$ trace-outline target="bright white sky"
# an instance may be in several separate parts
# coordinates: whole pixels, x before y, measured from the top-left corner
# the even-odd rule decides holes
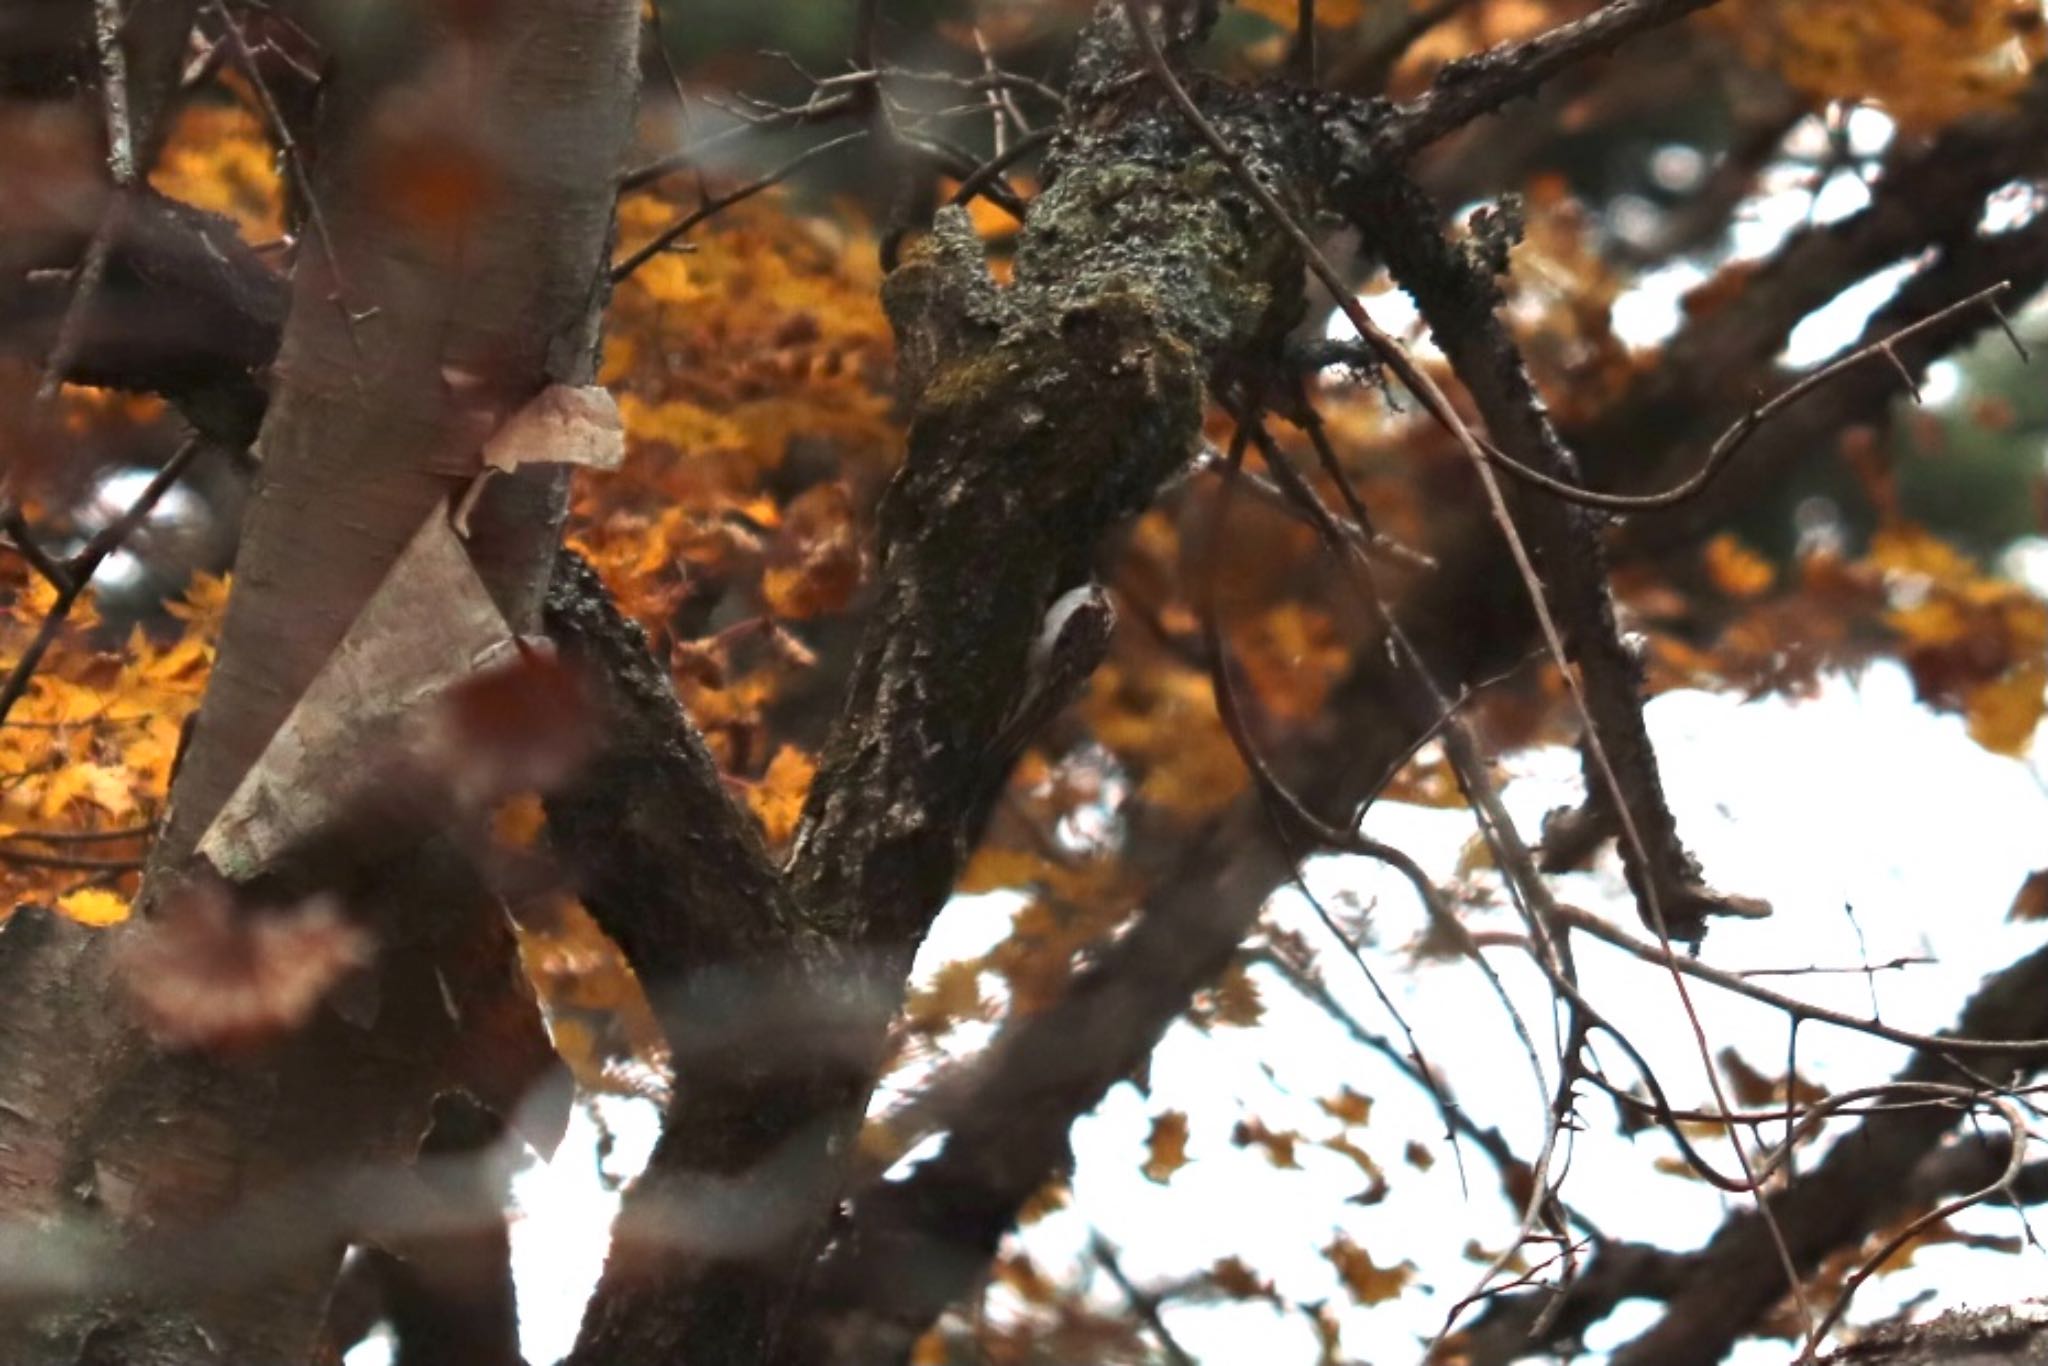
[[[1874,996],[1886,1022],[1925,1032],[1947,1026],[1980,977],[2040,944],[2042,928],[2003,923],[2014,892],[2031,869],[2048,866],[2048,792],[2038,735],[2031,764],[1989,755],[1970,742],[1960,721],[1919,707],[1902,670],[1883,664],[1804,703],[1683,692],[1656,699],[1647,714],[1683,833],[1716,886],[1772,901],[1770,922],[1716,926],[1705,957],[1725,968],[1855,966],[1915,955],[1937,960],[1895,972],[1781,979],[1778,984],[1845,1011],[1868,1012]],[[1073,1132],[1078,1162],[1073,1206],[1024,1232],[1023,1245],[1051,1272],[1087,1278],[1090,1233],[1107,1237],[1139,1284],[1163,1284],[1236,1254],[1294,1300],[1350,1304],[1320,1251],[1340,1229],[1382,1262],[1413,1260],[1418,1285],[1388,1305],[1342,1312],[1346,1353],[1362,1361],[1414,1361],[1481,1269],[1463,1256],[1468,1240],[1497,1249],[1516,1225],[1485,1156],[1467,1147],[1465,1193],[1430,1100],[1283,983],[1262,978],[1267,1017],[1257,1030],[1173,1030],[1155,1055],[1149,1096],[1125,1083]],[[1405,885],[1364,860],[1328,858],[1307,870],[1319,896],[1372,907],[1370,959],[1464,1107],[1533,1158],[1545,1103],[1503,1013],[1469,963],[1408,967],[1402,947],[1422,932],[1422,912]],[[527,1357],[539,1366],[567,1352],[601,1261],[616,1198],[598,1182],[595,1126],[580,1111],[553,1164],[532,1166],[516,1180],[515,1256]],[[1710,1186],[1656,1174],[1651,1162],[1672,1150],[1661,1133],[1619,1138],[1608,1102],[1587,1099],[1565,1194],[1609,1233],[1681,1248],[1706,1238],[1730,1209]],[[1615,306],[1616,327],[1631,344],[1652,345],[1676,326],[1680,296],[1726,260],[1760,258],[1810,218],[1828,222],[1861,208],[1867,191],[1851,176],[1814,189],[1785,168],[1749,208],[1726,252],[1650,274]],[[1710,1100],[1669,976],[1588,942],[1580,952],[1584,987],[1652,1059],[1678,1105]],[[1940,1292],[1934,1305],[2009,1302],[2039,1293],[2048,1252],[2006,1257],[1936,1248],[1866,1289],[1855,1316],[1867,1319],[1928,1288]],[[1254,1304],[1167,1309],[1180,1343],[1204,1362],[1312,1363],[1317,1351],[1305,1321]],[[1378,1206],[1345,1203],[1364,1183],[1348,1158],[1303,1145],[1300,1170],[1282,1171],[1229,1141],[1240,1117],[1319,1138],[1338,1129],[1314,1102],[1348,1086],[1376,1100],[1370,1123],[1351,1134],[1386,1171],[1392,1191]],[[1466,814],[1382,805],[1366,827],[1448,879],[1473,828]],[[1764,1071],[1783,1070],[1784,1019],[1696,984],[1693,993],[1714,1048],[1733,1045]],[[1811,1025],[1801,1034],[1801,1071],[1836,1090],[1889,1077],[1902,1051]],[[1795,332],[1785,360],[1808,365],[1841,349],[1905,276],[1901,268],[1851,289]],[[1545,810],[1577,799],[1577,758],[1556,749],[1517,758],[1505,796],[1530,838]],[[1280,894],[1268,914],[1324,948],[1328,984],[1367,1027],[1393,1032],[1393,1022],[1296,893]],[[949,907],[920,956],[920,973],[985,949],[1007,932],[1009,903],[982,897]],[[1170,1108],[1191,1115],[1190,1163],[1162,1187],[1139,1175],[1152,1116]],[[604,1101],[615,1175],[638,1170],[655,1131],[648,1105]],[[1597,872],[1560,880],[1560,897],[1634,925],[1612,853]],[[1522,1014],[1548,1050],[1553,1022],[1543,982],[1512,953],[1494,953]],[[1594,1334],[1594,1349],[1619,1345],[1655,1318],[1656,1306],[1631,1305]],[[1858,154],[1880,153],[1891,132],[1881,114],[1860,111],[1846,130]],[[1415,323],[1407,297],[1387,292],[1366,301],[1379,322],[1401,336]],[[2048,592],[2048,542],[2017,550],[2009,568]],[[2016,1233],[2010,1210],[1984,1210],[1957,1221],[1972,1231]],[[1944,365],[1930,378],[1931,400],[1952,399],[1960,373]],[[349,1356],[349,1366],[384,1366],[390,1348],[372,1341]],[[1788,1360],[1785,1347],[1742,1348],[1737,1365]],[[1427,1173],[1402,1160],[1412,1140],[1438,1158]],[[1799,152],[1824,134],[1812,121],[1792,135]],[[1106,1307],[1121,1301],[1099,1274],[1092,1283]],[[1474,928],[1512,930],[1504,909]],[[1628,1073],[1610,1045],[1599,1053],[1623,1080]]]

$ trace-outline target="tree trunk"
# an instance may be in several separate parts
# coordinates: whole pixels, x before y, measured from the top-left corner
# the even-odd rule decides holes
[[[298,241],[293,302],[259,446],[262,459],[219,655],[140,903],[153,914],[187,877],[193,848],[420,527],[469,482],[484,413],[503,413],[551,383],[588,384],[593,370],[615,180],[630,125],[639,12],[632,0],[510,0],[492,7],[339,9],[322,37],[334,59],[311,144],[315,210]],[[308,1360],[342,1247],[377,1235],[375,1194],[387,1180],[408,1204],[422,1195],[388,1173],[417,1153],[439,1095],[461,1086],[504,1114],[550,1055],[497,904],[446,844],[431,839],[351,889],[379,926],[374,1019],[351,1024],[325,1007],[298,1034],[252,1057],[168,1051],[150,1040],[127,1005],[118,943],[150,925],[94,936],[32,913],[0,930],[0,975],[20,985],[0,1017],[0,1215],[48,1222],[81,1262],[53,1268],[0,1310],[0,1358],[12,1363],[109,1361],[269,1363]],[[559,534],[565,487],[558,472],[498,479],[473,515],[469,555],[513,630],[533,629]],[[337,1177],[369,1171],[369,1186]]]

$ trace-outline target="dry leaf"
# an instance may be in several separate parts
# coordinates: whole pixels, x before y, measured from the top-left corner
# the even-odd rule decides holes
[[[1187,1163],[1188,1117],[1183,1111],[1171,1110],[1154,1117],[1147,1143],[1148,1158],[1140,1169],[1148,1179],[1164,1185],[1173,1174]]]
[[[1347,1288],[1358,1303],[1367,1307],[1397,1298],[1414,1278],[1414,1267],[1409,1261],[1388,1267],[1379,1267],[1365,1249],[1341,1233],[1324,1250],[1324,1256],[1334,1265]]]
[[[248,1046],[291,1030],[305,1021],[322,998],[344,975],[370,961],[369,935],[345,918],[337,901],[323,896],[286,910],[239,908],[224,885],[208,881],[185,889],[168,900],[161,912],[116,945],[117,970],[146,1023],[157,1037],[170,1045],[207,1048]]]

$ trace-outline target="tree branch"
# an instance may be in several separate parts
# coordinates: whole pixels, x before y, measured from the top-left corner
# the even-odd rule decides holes
[[[636,625],[621,616],[588,563],[566,548],[557,559],[544,614],[548,635],[585,671],[603,747],[568,787],[546,798],[550,842],[575,873],[584,904],[649,988],[659,1009],[671,985],[697,970],[785,951],[801,936],[784,889],[754,823],[728,796],[712,756],[677,699],[672,681]]]
[[[902,1347],[973,1282],[1022,1203],[1067,1162],[1067,1126],[1139,1066],[1194,993],[1224,971],[1270,892],[1293,871],[1253,799],[1245,798],[1189,839],[1181,864],[1152,893],[1139,920],[1049,1008],[1008,1025],[944,1110],[959,1117],[939,1154],[899,1182],[875,1184],[855,1197],[846,1224],[828,1253],[817,1289],[842,1330],[880,1351]],[[1806,233],[1790,248],[1807,254],[1805,271],[1759,270],[1723,308],[1692,320],[1653,369],[1581,441],[1594,471],[1619,488],[1664,484],[1689,454],[1682,440],[1644,455],[1643,431],[1713,433],[1727,424],[1724,394],[1761,388],[1793,323],[1878,265],[1919,248],[1903,204],[1923,198],[1923,175],[1900,173],[1880,184],[1872,207],[1846,223]],[[1525,655],[1532,628],[1525,612],[1505,612],[1498,587],[1504,556],[1490,527],[1454,544],[1401,610],[1409,632],[1447,680],[1483,678]],[[1413,742],[1415,728],[1388,719],[1413,715],[1413,681],[1385,665],[1384,652],[1365,647],[1360,665],[1330,696],[1328,729],[1274,757],[1320,809],[1356,806]],[[1979,244],[1910,285],[1872,326],[1894,331],[2001,277],[2025,293],[2048,265],[2022,269],[2048,247],[2046,223],[2037,235],[2013,234],[2009,243]],[[1804,414],[1824,408],[1835,422],[1860,418],[1891,399],[1896,377],[1871,366],[1850,375],[1758,436],[1750,455],[1778,448],[1771,438]],[[1925,204],[1932,234],[1974,223],[1986,185],[1952,165],[1916,159],[1911,165],[1974,188],[1977,198]],[[1913,337],[1908,361],[1917,364],[1966,342],[1991,321],[1975,310]],[[1979,135],[2004,164],[2041,156],[2030,109]],[[1614,1276],[1620,1286],[1676,1285],[1664,1255],[1636,1257],[1648,1271]],[[1753,1273],[1783,1280],[1767,1250],[1759,1251]],[[1986,247],[2000,254],[1980,273],[1968,264]],[[1710,373],[1696,363],[1706,353],[1717,359]]]
[[[1423,147],[1512,100],[1527,95],[1554,76],[1641,33],[1669,24],[1717,0],[1616,0],[1583,19],[1449,63],[1424,95],[1399,109],[1381,134],[1380,151],[1389,164],[1407,159]]]

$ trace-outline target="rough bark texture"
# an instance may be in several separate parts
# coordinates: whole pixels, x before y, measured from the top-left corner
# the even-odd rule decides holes
[[[238,450],[253,440],[267,400],[262,377],[277,349],[289,287],[241,241],[227,221],[144,190],[130,196],[109,255],[106,274],[87,305],[72,361],[63,377],[74,382],[149,390],[166,396],[200,431]],[[74,292],[67,270],[86,248],[94,227],[83,219],[50,222],[31,198],[0,205],[0,348],[40,364],[49,356]],[[103,213],[112,189],[101,186],[91,198]]]
[[[1088,575],[1103,538],[1186,462],[1199,425],[1202,385],[1211,370],[1278,338],[1299,314],[1301,262],[1157,93],[1117,80],[1135,68],[1128,33],[1110,12],[1085,41],[1070,117],[1044,193],[1027,222],[1012,287],[997,290],[963,216],[946,214],[890,283],[887,300],[916,400],[908,457],[882,506],[880,594],[792,854],[789,889],[815,949],[752,965],[760,981],[796,980],[812,990],[806,1055],[763,1076],[681,1067],[677,1101],[647,1174],[632,1195],[574,1362],[830,1360],[808,1321],[783,1329],[820,1238],[914,949],[944,901],[1004,776],[994,747],[1022,698],[1027,650],[1050,603]],[[1301,105],[1241,100],[1217,113],[1251,149],[1308,147]],[[714,1194],[753,1206],[747,1246],[674,1246],[701,1222],[687,1212]],[[657,1247],[642,1231],[666,1208],[669,1244]]]
[[[525,0],[458,29],[349,19],[325,37],[336,60],[323,101],[317,191],[328,231],[304,233],[252,508],[218,661],[143,896],[156,905],[181,874],[186,854],[425,517],[438,514],[474,468],[475,415],[461,409],[480,392],[507,404],[553,381],[586,382],[592,370],[613,194],[634,91],[638,7],[620,0]],[[29,1366],[72,1361],[295,1362],[310,1352],[343,1240],[376,1233],[309,1175],[413,1157],[439,1093],[460,1083],[506,1113],[547,1047],[497,909],[463,859],[432,843],[352,888],[382,932],[375,1022],[362,1029],[325,1010],[298,1036],[259,1056],[225,1060],[157,1050],[129,1018],[112,962],[117,933],[81,945],[9,927],[11,949],[57,948],[34,963],[48,1015],[10,1010],[0,1048],[0,1203],[10,1217],[48,1219],[99,1247],[114,1271],[0,1318],[0,1357]],[[559,479],[501,480],[477,514],[472,556],[514,628],[532,629],[559,533]],[[404,160],[437,150],[415,138],[429,110],[487,171],[475,201],[432,213],[389,193]],[[268,1204],[272,1218],[260,1227],[224,1224],[231,1212]],[[203,1279],[166,1277],[179,1259],[208,1268]],[[242,1226],[240,1242],[206,1232]]]
[[[1830,1366],[1966,1366],[2037,1366],[2048,1361],[2048,1314],[2038,1302],[2006,1308],[1950,1312],[1929,1323],[1885,1330],[1823,1359]]]
[[[907,1179],[859,1194],[826,1263],[821,1312],[881,1358],[904,1349],[918,1327],[968,1287],[1023,1203],[1064,1165],[1066,1126],[1139,1066],[1194,991],[1218,974],[1294,864],[1252,797],[1191,840],[1181,862],[1150,896],[1141,920],[1051,1008],[1009,1026],[949,1105],[946,1149]],[[1785,382],[1773,370],[1785,336],[1806,312],[1873,269],[1975,223],[1983,196],[2004,179],[1996,166],[2041,163],[2031,106],[1968,134],[1990,166],[1969,177],[1939,157],[1910,153],[1880,185],[1871,210],[1800,236],[1786,249],[1804,268],[1788,278],[1768,267],[1724,308],[1691,322],[1669,346],[1667,356],[1598,422],[1569,436],[1585,454],[1589,483],[1622,491],[1648,491],[1683,478],[1713,436],[1755,396]],[[1405,627],[1446,687],[1476,684],[1515,663],[1535,644],[1535,626],[1501,540],[1468,491],[1469,525],[1447,538],[1439,571],[1423,577],[1398,605]],[[1431,722],[1427,691],[1371,648],[1330,698],[1324,723],[1270,757],[1283,777],[1321,810],[1353,810]],[[2048,284],[2048,225],[1993,241],[1958,245],[1868,324],[1870,341],[2004,278],[2022,295]],[[1897,373],[1875,365],[1847,376],[1761,434],[1738,467],[1752,495],[1827,449],[1818,436],[1874,418],[1897,393]],[[1546,1342],[1563,1342],[1625,1297],[1677,1289],[1668,1257],[1633,1256],[1581,1281],[1587,1293],[1616,1292],[1593,1309],[1568,1304]],[[1974,311],[1896,348],[1914,373],[1996,323]],[[1917,221],[1900,208],[1922,198],[1926,176],[1969,187]],[[1685,528],[1683,510],[1650,515],[1656,545]],[[1837,1207],[1865,1220],[1881,1186],[1867,1186]],[[1662,432],[1665,442],[1645,447],[1642,432]]]
[[[909,461],[883,509],[880,596],[788,870],[770,864],[652,660],[573,562],[560,568],[549,629],[596,665],[609,746],[585,781],[550,806],[554,840],[584,876],[586,901],[646,978],[679,1059],[677,1097],[648,1177],[633,1190],[576,1362],[893,1362],[977,1274],[1022,1201],[1065,1162],[1067,1125],[1138,1065],[1194,992],[1223,968],[1294,861],[1250,798],[1200,832],[1133,927],[1050,1008],[1008,1028],[954,1110],[945,1151],[901,1183],[845,1191],[845,1155],[911,952],[943,900],[1004,776],[997,740],[1020,702],[1027,649],[1051,598],[1089,574],[1105,535],[1184,462],[1203,385],[1271,347],[1297,312],[1300,261],[1230,172],[1141,78],[1114,4],[1092,33],[1045,195],[1032,209],[1011,288],[995,288],[970,233],[947,217],[889,285],[915,412]],[[590,163],[590,126],[532,115],[513,177],[450,263],[360,245],[378,231],[348,215],[380,90],[343,88],[322,141],[343,271],[304,243],[266,483],[223,662],[166,850],[189,844],[353,614],[346,607],[450,483],[455,412],[435,380],[445,365],[510,394],[584,364],[593,256],[554,255],[602,226],[593,195],[544,197],[552,149]],[[372,1041],[325,1019],[286,1056],[232,1069],[150,1055],[114,1013],[75,1018],[115,990],[86,936],[32,912],[0,931],[0,985],[19,987],[0,1029],[0,1170],[9,1211],[183,1221],[315,1154],[416,1141],[425,1094],[391,1097],[391,1050],[453,1048],[442,1023],[405,1014],[426,980],[394,976]],[[2018,108],[1895,156],[1869,210],[1797,238],[1718,309],[1688,324],[1657,368],[1605,418],[1567,435],[1597,487],[1654,488],[1753,398],[1792,324],[1856,279],[1932,244],[1942,255],[1873,327],[1888,329],[2007,273],[2024,289],[2048,275],[2048,228],[1972,241],[1985,193],[2042,167],[2042,87]],[[1333,182],[1352,194],[1439,134],[1532,88],[1547,75],[1706,0],[1618,0],[1587,21],[1460,66],[1409,109],[1195,85],[1196,98],[1262,177],[1304,219]],[[233,1329],[226,1360],[257,1360],[306,1320],[334,1252],[296,1247],[259,1291],[203,1289],[176,1315],[113,1294],[32,1325],[41,1360],[205,1361],[198,1332]],[[1398,608],[1443,684],[1472,683],[1527,655],[1533,627],[1495,533],[1475,506]],[[1581,1285],[1669,1299],[1671,1315],[1625,1359],[1710,1362],[1775,1299],[1777,1266],[1739,1217],[1682,1274],[1669,1255],[1611,1255]],[[1319,726],[1273,758],[1292,785],[1333,819],[1357,806],[1431,718],[1417,681],[1368,650]],[[1808,1261],[1879,1222],[1945,1132],[1930,1114],[1879,1115],[1786,1198],[1780,1213]],[[569,101],[604,61],[560,34],[625,46],[622,6],[549,7],[510,5],[548,38],[484,61],[480,102]],[[550,489],[494,510],[482,557],[509,615],[528,621],[545,567],[521,529],[545,522]],[[1858,373],[1754,443],[1745,465],[1765,481],[1847,418],[1876,412],[1889,386]],[[240,396],[263,330],[262,283],[241,268],[204,285],[254,325],[221,361]],[[436,47],[361,32],[394,83],[433,84]],[[1481,404],[1527,421],[1525,450],[1555,444],[1514,371]],[[2001,985],[1973,1004],[1964,1029],[2039,1034]],[[161,389],[178,383],[172,346],[109,361]],[[1490,297],[1443,300],[1436,325],[1467,344]],[[406,950],[415,966],[497,953],[429,933]],[[1983,325],[1971,317],[1899,349],[1917,367]],[[1587,1299],[1554,1320],[1574,1333],[1613,1305]],[[138,1137],[143,1115],[179,1167],[170,1173]],[[2038,955],[2008,973],[2040,999]],[[449,867],[448,902],[469,896],[466,871]],[[1411,242],[1411,268],[1428,273],[1432,243]],[[351,328],[339,307],[386,309]],[[178,275],[134,268],[145,289]]]

